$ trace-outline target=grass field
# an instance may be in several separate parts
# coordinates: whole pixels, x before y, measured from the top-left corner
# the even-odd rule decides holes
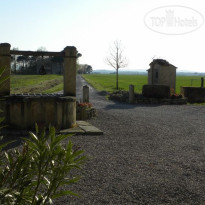
[[[50,93],[59,91],[63,89],[63,76],[59,75],[11,75],[11,93]]]
[[[84,78],[94,87],[98,90],[100,91],[104,90],[110,92],[115,91],[116,85],[116,75],[114,74],[94,74],[90,75],[83,75]],[[147,84],[148,78],[147,80],[147,75],[119,75],[119,89],[127,90],[129,89],[129,85],[132,84],[135,86],[135,92],[140,93],[142,92],[142,86],[146,84]],[[205,77],[203,76],[177,76],[176,81],[176,93],[180,93],[180,86],[200,86],[201,84],[201,80],[200,82],[201,77]]]

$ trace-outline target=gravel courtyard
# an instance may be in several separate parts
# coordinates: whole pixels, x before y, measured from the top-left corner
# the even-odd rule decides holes
[[[153,204],[159,205],[166,204],[205,204],[205,106],[179,105],[152,105],[148,106],[142,105],[131,105],[119,103],[115,103],[107,100],[95,90],[91,87],[90,92],[90,101],[97,110],[97,118],[88,121],[93,125],[104,131],[104,135],[98,136],[72,136],[73,143],[85,150],[86,154],[89,158],[83,170],[83,178],[69,189],[81,195],[81,197],[66,197],[59,199],[56,205],[65,204]],[[78,98],[80,98],[80,90],[85,81],[78,75]]]

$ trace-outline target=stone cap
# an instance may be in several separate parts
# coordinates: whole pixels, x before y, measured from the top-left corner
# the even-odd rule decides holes
[[[16,94],[18,95],[13,94],[15,95],[1,96],[0,100],[4,100],[4,98],[7,102],[14,101],[22,102],[35,101],[43,101],[41,102],[48,101],[65,102],[74,102],[76,101],[76,97],[71,96],[57,95],[56,96],[52,95],[48,95],[32,94],[28,95],[24,94]]]
[[[171,64],[166,60],[162,59],[153,59],[153,61],[148,65],[150,65],[150,69],[146,70],[149,71],[152,67],[153,69],[154,65],[158,64],[159,65],[164,66],[168,66],[172,67],[177,68],[177,67]]]
[[[12,46],[8,43],[0,43],[0,47],[10,47]]]
[[[76,47],[72,46],[68,46],[64,48],[65,58],[67,56],[68,57],[72,57],[70,56],[74,57],[77,57],[77,52],[78,54]]]

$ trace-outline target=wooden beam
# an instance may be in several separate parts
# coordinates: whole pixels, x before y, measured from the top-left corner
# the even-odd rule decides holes
[[[63,57],[65,56],[64,51],[60,52],[56,52],[40,51],[24,51],[14,50],[10,50],[10,54],[12,55],[16,55],[31,56],[54,56]]]

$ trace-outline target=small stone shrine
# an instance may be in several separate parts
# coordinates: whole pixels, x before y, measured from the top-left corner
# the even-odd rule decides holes
[[[148,85],[166,85],[170,87],[170,89],[174,89],[175,92],[176,84],[176,67],[167,61],[163,59],[155,59],[149,64],[150,66],[151,67],[147,70],[148,72]]]

